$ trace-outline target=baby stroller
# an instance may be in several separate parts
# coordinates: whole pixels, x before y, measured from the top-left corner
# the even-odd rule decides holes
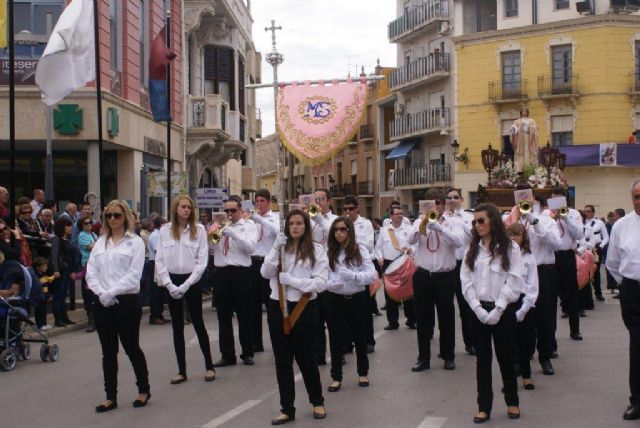
[[[8,289],[13,281],[22,284],[22,289],[20,294],[7,299],[0,297],[0,370],[9,371],[14,369],[18,360],[28,360],[31,356],[31,343],[41,343],[40,354],[41,360],[54,362],[58,360],[60,352],[58,345],[50,345],[47,337],[40,332],[29,318],[29,312],[31,305],[44,298],[39,281],[33,272],[15,261],[6,261],[0,265],[0,289]],[[30,330],[33,334],[26,334]]]

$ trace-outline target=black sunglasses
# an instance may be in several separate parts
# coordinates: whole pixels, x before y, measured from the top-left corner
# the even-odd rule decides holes
[[[112,218],[117,220],[118,219],[122,218],[123,214],[121,213],[115,212],[117,213],[105,213],[105,218],[108,219],[112,219]]]
[[[83,225],[90,225],[93,223],[90,221],[87,221],[83,222]]]
[[[446,199],[449,200],[459,200],[460,198],[460,196],[456,195],[452,196],[447,196]]]
[[[231,213],[236,213],[237,211],[237,209],[224,209],[224,212],[228,214]]]
[[[343,207],[343,211],[352,211],[356,209],[357,208],[353,206],[345,207],[347,206]]]
[[[475,224],[484,225],[487,220],[485,217],[481,217],[476,220],[472,220],[472,226],[473,226],[477,225]]]
[[[633,199],[636,200],[640,200],[640,194],[636,195],[633,195]]]
[[[349,228],[347,227],[335,227],[334,229],[334,233],[337,232],[343,232],[347,233],[349,230]]]

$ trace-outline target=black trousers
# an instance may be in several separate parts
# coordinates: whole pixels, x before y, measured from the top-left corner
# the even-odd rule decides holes
[[[596,247],[596,251],[598,255],[598,261],[595,265],[595,273],[594,277],[593,284],[594,293],[596,297],[602,297],[601,277],[600,270],[602,263],[603,257],[603,253],[601,249],[597,248]]]
[[[537,265],[537,269],[539,280],[539,291],[534,314],[535,341],[537,342],[538,357],[540,362],[549,360],[552,352],[557,348],[555,336],[557,311],[557,288],[556,290],[557,276],[555,264]]]
[[[295,384],[293,366],[294,357],[301,372],[310,403],[314,406],[324,405],[320,376],[313,351],[314,333],[317,329],[318,318],[317,299],[309,301],[306,307],[291,330],[289,335],[284,335],[282,312],[278,301],[270,299],[267,306],[267,319],[275,360],[276,374],[280,396],[281,412],[292,417],[295,416]],[[288,307],[290,314],[297,302],[288,302]]]
[[[556,261],[556,268],[558,279],[558,292],[563,303],[563,308],[569,317],[570,331],[572,334],[579,333],[580,329],[579,327],[580,295],[577,282],[577,269],[575,257],[575,252],[572,250],[555,251]]]
[[[531,378],[531,368],[530,359],[535,350],[536,336],[536,332],[535,313],[537,308],[530,308],[522,322],[517,322],[516,327],[516,351],[515,355],[520,367],[520,375],[524,378]],[[517,309],[521,308],[523,300],[523,296],[521,296],[517,305]]]
[[[607,285],[607,289],[611,290],[612,291],[618,289],[618,285],[617,282],[613,276],[608,269],[606,269]]]
[[[136,384],[140,394],[150,393],[147,364],[144,353],[139,345],[139,333],[142,310],[138,295],[131,294],[117,296],[118,304],[104,308],[96,297],[94,304],[95,325],[102,349],[102,362],[104,378],[104,386],[107,400],[117,401],[117,383],[119,340],[133,367],[136,378]]]
[[[640,405],[640,282],[626,278],[625,277],[620,285],[620,301],[622,316],[625,325],[629,332],[630,339],[629,354],[630,359],[629,366],[629,383],[631,395],[630,400],[631,404]]]
[[[186,378],[185,340],[184,337],[184,308],[185,302],[190,315],[192,324],[197,336],[200,347],[204,357],[206,370],[213,370],[213,366],[210,347],[209,337],[203,320],[202,309],[202,293],[200,282],[193,284],[182,298],[178,299],[171,298],[169,302],[169,309],[171,316],[173,335],[174,348],[178,365],[178,373]],[[174,285],[179,286],[184,283],[190,274],[170,274],[170,278]]]
[[[237,315],[239,340],[242,350],[240,357],[242,359],[254,356],[252,340],[251,315],[251,271],[249,267],[229,266],[225,267],[218,267],[216,271],[217,277],[214,290],[219,324],[219,344],[222,358],[227,361],[236,361],[232,319],[234,311]]]
[[[385,288],[385,294],[386,314],[389,325],[395,327],[399,327],[399,305],[403,306],[405,316],[407,319],[406,324],[415,324],[416,322],[414,307],[414,300],[412,299],[399,303],[390,298]],[[385,259],[383,266],[383,272],[393,261]]]
[[[433,273],[418,267],[413,278],[415,314],[417,323],[418,361],[430,362],[430,340],[433,335],[435,318],[434,307],[437,312],[440,335],[440,356],[447,361],[454,361],[455,333],[455,322],[454,293],[455,285],[454,270],[440,273]]]
[[[269,280],[264,278],[260,273],[260,269],[264,261],[264,257],[252,257],[251,274],[252,279],[251,284],[251,314],[252,336],[252,342],[254,349],[263,349],[262,324],[262,305],[268,303],[271,290]]]
[[[373,296],[370,295],[370,285],[366,285],[365,290],[367,298],[366,301],[367,305],[366,324],[366,344],[375,346],[376,342],[374,336],[374,330],[373,313],[377,311],[377,304],[375,299],[375,295]]]
[[[463,261],[457,259],[455,271],[455,289],[456,301],[457,301],[464,343],[465,347],[469,346],[473,346],[471,331],[471,319],[474,315],[462,292],[460,276],[461,266]]]
[[[369,363],[366,350],[367,342],[367,324],[370,313],[368,309],[369,294],[367,290],[347,296],[333,293],[329,293],[330,305],[330,312],[327,321],[329,333],[331,356],[331,378],[336,381],[342,381],[342,366],[343,344],[354,340],[357,359],[357,371],[359,376],[367,376],[369,368]]]
[[[152,280],[150,284],[150,315],[149,317],[150,321],[157,319],[163,318],[163,314],[165,301],[168,301],[169,297],[165,288],[157,285],[155,281]],[[155,272],[155,260],[149,260],[149,268],[151,272]]]
[[[492,339],[500,369],[504,388],[504,396],[507,406],[519,406],[519,401],[517,390],[517,381],[514,364],[514,358],[513,343],[515,343],[515,335],[516,323],[514,305],[509,305],[496,325],[485,325],[474,315],[472,319],[472,332],[473,342],[476,350],[477,400],[480,412],[491,413],[493,399],[492,380]],[[484,308],[490,313],[491,308],[483,304]]]
[[[326,321],[329,317],[331,300],[328,291],[317,294],[317,307],[318,321],[316,328],[314,346],[314,353],[316,361],[319,364],[325,362],[326,358],[326,338],[325,327]],[[343,351],[345,346],[340,346]]]

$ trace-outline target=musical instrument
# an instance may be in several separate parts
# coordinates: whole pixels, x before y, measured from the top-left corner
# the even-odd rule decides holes
[[[383,276],[385,288],[388,294],[394,301],[399,302],[413,298],[413,275],[417,269],[415,263],[411,257],[406,254],[404,254],[392,262],[387,268]]]
[[[528,201],[520,201],[519,206],[519,211],[521,215],[525,215],[531,213],[532,207],[531,203]]]
[[[419,230],[421,234],[426,235],[426,228],[428,223],[434,223],[438,221],[440,216],[437,210],[431,210],[427,211],[422,220],[419,226]]]
[[[213,232],[209,235],[209,240],[214,244],[218,244],[218,243],[222,238],[224,236],[224,232],[227,227],[231,224],[231,221],[227,221],[221,228]]]
[[[320,210],[318,205],[316,204],[310,204],[308,207],[308,213],[310,217],[312,217],[316,216],[319,212]]]
[[[577,279],[578,287],[581,291],[593,278],[595,273],[595,259],[593,255],[590,251],[584,251],[584,253],[580,256],[576,254]]]
[[[560,208],[558,212],[560,217],[565,218],[568,216],[569,211],[568,207],[564,206]]]

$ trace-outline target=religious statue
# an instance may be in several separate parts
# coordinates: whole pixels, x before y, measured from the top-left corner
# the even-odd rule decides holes
[[[522,168],[526,165],[538,165],[537,153],[538,152],[537,135],[537,125],[535,121],[529,117],[529,110],[523,107],[520,111],[520,118],[515,120],[510,130],[511,141],[514,153],[514,162],[518,171],[522,171]]]

